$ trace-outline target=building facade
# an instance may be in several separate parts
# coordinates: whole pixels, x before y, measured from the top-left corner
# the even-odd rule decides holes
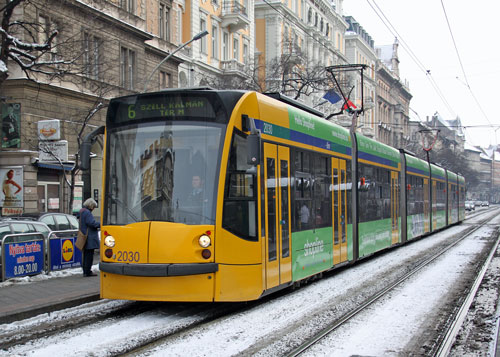
[[[359,107],[363,104],[364,111],[358,120],[358,127],[362,134],[371,138],[375,138],[377,121],[375,108],[377,84],[375,75],[376,73],[377,56],[375,50],[374,41],[371,37],[357,21],[351,16],[344,17],[349,25],[345,38],[346,56],[349,63],[361,64],[366,66],[363,72],[363,90],[361,90],[361,76],[357,74],[356,84],[352,101],[355,105]]]
[[[406,147],[410,142],[411,137],[409,130],[409,104],[412,96],[408,88],[408,84],[401,82],[399,71],[398,42],[396,38],[394,44],[386,46],[376,46],[376,51],[378,59],[376,72],[377,90],[376,115],[378,121],[377,128],[376,139],[388,145],[395,147]]]
[[[2,196],[2,215],[36,211],[58,211],[71,213],[79,209],[84,198],[93,197],[100,202],[100,170],[102,159],[102,141],[96,143],[92,149],[94,154],[92,171],[83,175],[75,167],[79,144],[85,134],[104,124],[106,103],[111,97],[132,94],[142,91],[150,74],[158,63],[182,42],[183,38],[177,30],[181,26],[182,16],[186,6],[184,2],[153,0],[63,0],[38,0],[22,3],[16,7],[11,22],[17,21],[32,25],[38,32],[33,36],[13,24],[9,32],[25,43],[44,43],[57,30],[51,48],[39,57],[46,65],[33,66],[37,71],[25,71],[14,61],[7,62],[8,78],[1,86],[2,127],[13,117],[15,130],[6,130],[2,134],[17,132],[17,138],[2,141],[0,160],[0,173],[6,175],[10,170],[14,170],[19,185],[22,189],[17,195],[15,207],[6,207]],[[155,72],[149,83],[149,90],[178,86],[178,66],[184,59],[174,55],[169,62],[165,63]],[[45,140],[41,134],[46,129],[45,122],[57,123],[58,140]],[[62,148],[62,156],[55,147]],[[75,200],[70,204],[73,194]],[[64,76],[59,74],[68,71]]]

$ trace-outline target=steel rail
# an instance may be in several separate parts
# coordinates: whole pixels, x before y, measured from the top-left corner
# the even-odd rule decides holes
[[[455,241],[440,251],[419,264],[411,271],[407,273],[397,280],[373,295],[360,305],[341,317],[324,329],[318,334],[316,336],[305,342],[290,352],[287,356],[292,357],[299,356],[335,330],[354,317],[359,314],[382,297],[386,295],[391,291],[430,264],[459,243],[467,238],[482,227],[484,223],[492,219],[490,215],[482,221],[474,224],[470,229],[465,231],[465,235]]]
[[[500,242],[500,236],[499,236],[494,246],[491,250],[472,286],[454,318],[453,322],[450,325],[444,338],[439,345],[437,351],[432,355],[439,357],[448,355],[452,347],[456,337],[466,317],[470,307],[484,278],[484,277],[498,247]]]

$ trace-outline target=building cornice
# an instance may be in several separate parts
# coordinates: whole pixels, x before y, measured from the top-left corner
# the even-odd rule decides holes
[[[118,19],[107,13],[103,11],[81,1],[73,0],[66,3],[91,14],[105,22],[110,24],[130,34],[134,35],[138,38],[147,41],[153,39],[154,35],[136,26],[130,24],[122,20]]]

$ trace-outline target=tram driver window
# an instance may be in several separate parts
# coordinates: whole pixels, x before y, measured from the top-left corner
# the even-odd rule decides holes
[[[222,226],[232,233],[244,239],[253,240],[257,240],[257,215],[256,192],[256,167],[247,164],[247,141],[243,134],[235,132],[232,143],[227,166],[226,184],[224,202]]]

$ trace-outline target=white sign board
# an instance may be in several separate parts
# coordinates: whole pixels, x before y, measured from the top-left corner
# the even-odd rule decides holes
[[[40,162],[57,162],[59,158],[63,162],[68,162],[68,142],[65,140],[58,141],[39,141],[39,158]]]
[[[39,140],[61,140],[61,132],[60,121],[56,119],[52,120],[43,120],[38,122],[38,134]]]

